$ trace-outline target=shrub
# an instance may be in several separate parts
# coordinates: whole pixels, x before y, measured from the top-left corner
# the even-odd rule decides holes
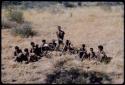
[[[57,68],[61,68],[64,64],[65,63],[68,61],[66,60],[62,58],[63,59],[60,59],[56,62],[54,66]]]
[[[78,6],[82,6],[82,3],[80,2],[78,2]]]
[[[11,32],[13,35],[20,35],[22,37],[27,37],[32,36],[36,34],[37,33],[33,31],[31,25],[28,23],[23,23],[25,24],[21,24],[21,25],[17,27],[12,29]]]
[[[15,21],[19,23],[23,22],[23,12],[22,11],[18,9],[19,10],[15,9],[13,8],[15,7],[10,6],[12,7],[8,7],[7,12],[7,16],[10,21]]]
[[[85,72],[80,72],[80,69],[77,69],[73,68],[69,70],[63,69],[57,70],[53,72],[55,73],[47,75],[46,83],[47,82],[49,84],[103,84],[104,82],[111,83],[111,78],[107,75],[103,73],[91,71],[89,72],[87,72],[83,71]]]
[[[70,67],[67,68],[67,66],[65,66],[67,61],[69,62],[71,61],[69,61],[70,59],[71,58],[67,59],[68,58],[62,58],[55,64],[55,68],[57,68],[52,72],[54,73],[48,74],[47,73],[47,77],[46,80],[45,80],[47,84],[100,84],[111,83],[112,81],[110,77],[110,75],[105,74],[105,73],[93,71],[92,70],[90,71],[84,71],[83,69],[78,67],[74,67],[74,66],[73,64],[73,68],[71,64]]]
[[[76,7],[74,4],[69,2],[66,2],[62,4],[66,7],[72,8]]]
[[[5,19],[2,19],[2,28],[10,28],[18,26],[17,25],[17,23],[15,22],[9,21]]]
[[[3,1],[2,4],[2,6],[6,6],[13,5],[20,5],[22,1]]]
[[[104,5],[100,6],[101,9],[108,12],[111,12],[112,10],[111,6],[109,5],[105,6],[107,5]]]
[[[62,68],[64,64],[66,64],[68,62],[72,61],[72,58],[68,57],[70,56],[66,56],[64,57],[63,55],[63,57],[56,61],[54,65],[55,68]]]

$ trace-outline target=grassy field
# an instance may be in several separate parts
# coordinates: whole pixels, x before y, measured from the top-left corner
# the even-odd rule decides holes
[[[111,6],[111,9],[105,9],[104,7],[96,6],[90,6],[88,7],[64,8],[60,8],[56,10],[51,9],[53,8],[43,9],[31,9],[23,10],[25,20],[31,22],[34,30],[38,32],[38,35],[35,36],[31,38],[32,37],[26,38],[22,38],[18,36],[13,36],[9,33],[11,29],[2,29],[2,51],[1,55],[2,65],[1,71],[2,69],[2,82],[5,83],[45,83],[46,75],[53,72],[55,68],[54,67],[54,63],[61,59],[62,57],[65,58],[69,57],[72,59],[66,63],[64,64],[67,66],[74,66],[79,67],[84,70],[89,70],[105,73],[111,77],[112,79],[112,83],[123,83],[124,71],[123,69],[124,65],[124,38],[123,34],[124,32],[124,20],[123,18],[124,12],[121,6]],[[113,58],[109,64],[99,63],[94,65],[95,61],[91,61],[87,60],[81,62],[73,57],[75,57],[75,55],[65,55],[60,57],[58,54],[54,53],[53,54],[51,58],[42,57],[39,61],[27,64],[23,64],[15,63],[13,60],[13,54],[14,46],[17,45],[24,49],[24,47],[30,47],[30,42],[33,41],[36,43],[41,44],[41,39],[45,39],[49,42],[53,39],[57,39],[56,37],[57,25],[63,26],[62,27],[66,34],[65,36],[65,40],[69,38],[75,47],[80,47],[82,43],[86,43],[88,52],[90,47],[93,47],[95,51],[97,51],[97,47],[100,43],[104,46],[104,49],[108,56]],[[5,10],[3,10],[2,13],[2,17],[4,17]],[[91,68],[87,69],[87,67]]]

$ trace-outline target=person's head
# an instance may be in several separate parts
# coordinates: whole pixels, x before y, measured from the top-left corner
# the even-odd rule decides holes
[[[28,52],[28,48],[26,48],[25,47],[24,52]]]
[[[103,50],[103,46],[101,45],[98,46],[99,51],[102,51]]]
[[[93,52],[93,48],[90,48],[90,51]]]
[[[15,46],[15,50],[19,50],[19,47],[17,46]]]
[[[61,26],[58,26],[58,30],[61,31]]]
[[[85,48],[85,44],[82,44],[82,47]]]
[[[69,44],[71,42],[68,40],[66,40],[66,44]]]
[[[70,40],[66,40],[67,44],[69,41]]]
[[[46,43],[46,40],[42,40],[43,43]]]
[[[30,46],[35,46],[35,43],[33,42],[29,43],[32,45]]]

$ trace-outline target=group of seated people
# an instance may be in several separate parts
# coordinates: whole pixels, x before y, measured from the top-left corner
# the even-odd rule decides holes
[[[92,59],[98,59],[100,61],[103,59],[101,58],[107,57],[104,51],[103,50],[103,46],[101,45],[98,46],[98,51],[96,54],[93,49],[94,48],[90,48],[90,52],[89,53],[87,52],[85,44],[82,44],[82,47],[79,49],[75,49],[77,48],[73,47],[73,43],[72,45],[70,40],[66,40],[64,44],[63,43],[63,48],[60,48],[58,43],[54,42],[56,41],[54,40],[53,39],[51,43],[47,43],[46,40],[42,40],[42,45],[40,46],[37,44],[36,44],[33,42],[30,43],[31,47],[30,49],[26,48],[22,51],[18,46],[15,46],[14,57],[15,55],[15,61],[20,62],[25,61],[26,63],[31,62],[37,61],[39,59],[44,56],[46,56],[47,53],[51,51],[60,51],[62,54],[67,52],[71,54],[78,54],[79,58],[82,60],[87,59],[85,58]]]
[[[30,49],[26,48],[22,51],[20,48],[21,47],[15,46],[14,57],[15,55],[14,59],[15,57],[15,61],[19,62],[26,61],[27,63],[31,61],[34,62],[32,61],[36,61],[43,56],[47,54],[48,51],[52,51],[53,50],[54,51],[56,47],[57,43],[56,45],[55,40],[51,41],[53,42],[48,44],[47,42],[46,44],[46,40],[42,40],[42,45],[40,46],[37,44],[36,44],[33,42],[30,43],[31,47]]]
[[[59,42],[56,42],[56,40],[52,40],[52,42],[50,43],[46,42],[46,40],[42,40],[42,44],[40,47],[39,44],[36,44],[33,42],[30,43],[31,47],[30,49],[26,48],[25,48],[23,52],[18,46],[15,46],[15,50],[14,54],[15,58],[15,61],[20,62],[24,61],[28,62],[32,61],[36,61],[42,57],[47,55],[49,51],[50,52],[55,51],[60,51],[61,53],[62,54],[67,53],[74,54],[78,54],[79,58],[82,60],[87,59],[85,58],[90,59],[96,59],[100,61],[101,61],[105,58],[107,58],[107,57],[104,51],[103,50],[103,46],[101,45],[98,46],[98,51],[96,54],[93,49],[94,48],[90,48],[90,52],[87,52],[85,44],[82,44],[81,48],[80,49],[76,47],[74,47],[70,40],[66,40],[64,44],[64,38],[65,32],[60,28],[62,28],[61,26],[57,26],[58,30],[56,33],[57,37],[57,41]]]
[[[103,49],[103,46],[101,45],[98,46],[98,52],[94,52],[94,49],[92,48],[90,48],[90,52],[87,52],[85,45],[86,44],[82,44],[82,48],[80,48],[79,52],[79,56],[81,59],[82,60],[87,58],[90,59],[95,59],[101,61],[105,58],[107,58],[107,56]]]

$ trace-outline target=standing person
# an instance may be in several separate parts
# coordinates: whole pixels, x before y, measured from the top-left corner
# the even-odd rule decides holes
[[[107,56],[105,52],[103,50],[103,46],[101,45],[98,46],[98,51],[96,55],[97,55],[98,60],[101,61],[105,58],[107,58]]]
[[[58,49],[59,49],[61,44],[63,44],[64,37],[65,33],[62,29],[61,31],[61,26],[58,26],[58,31],[56,32],[58,40]]]

